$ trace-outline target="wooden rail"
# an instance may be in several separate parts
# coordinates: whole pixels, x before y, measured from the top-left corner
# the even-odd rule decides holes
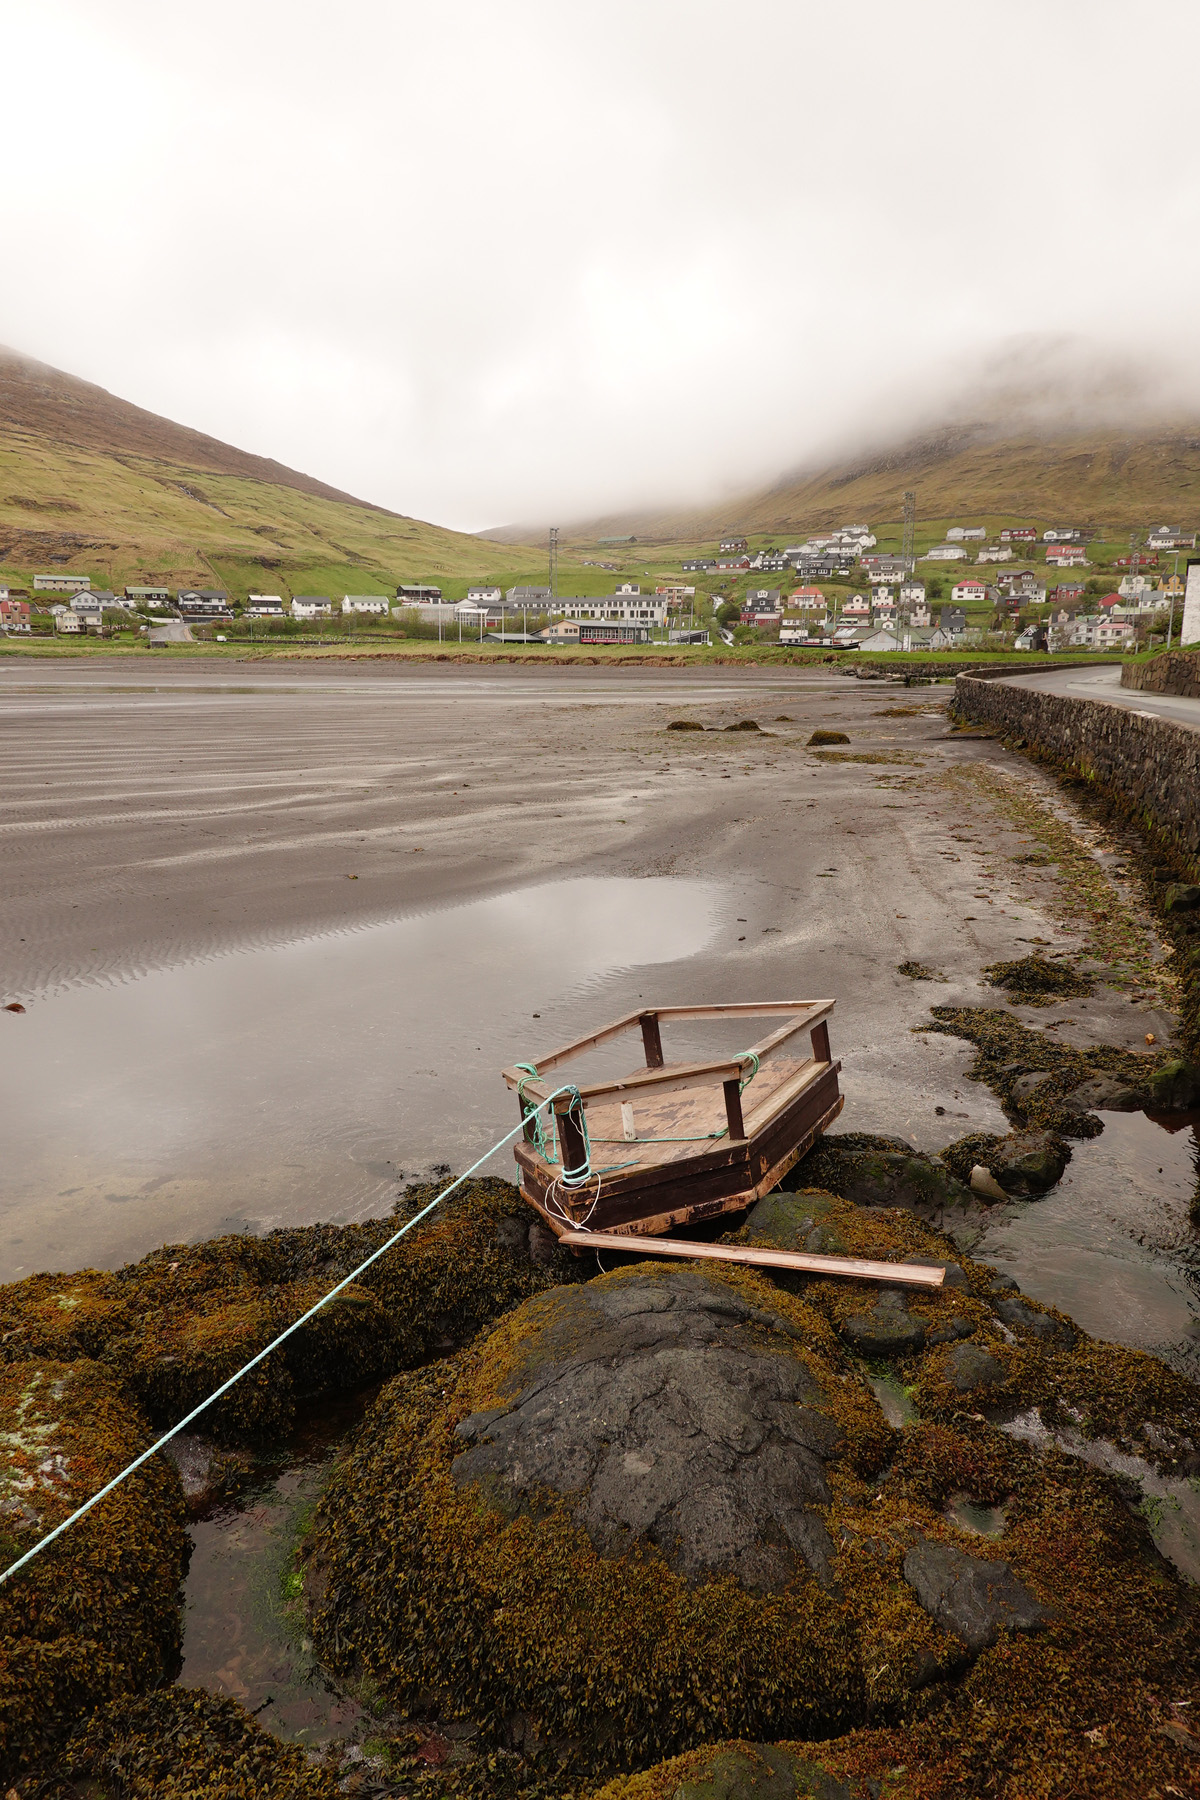
[[[561,1234],[558,1242],[571,1248],[683,1259],[710,1260],[799,1271],[820,1276],[835,1277],[928,1288],[941,1288],[946,1272],[941,1268],[733,1245],[570,1229]]]

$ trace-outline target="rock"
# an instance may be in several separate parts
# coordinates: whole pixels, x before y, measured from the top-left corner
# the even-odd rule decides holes
[[[989,1170],[981,1164],[975,1164],[970,1173],[970,1187],[972,1192],[985,1199],[994,1202],[1007,1200],[1009,1196],[996,1180]]]
[[[1031,1306],[1023,1298],[998,1299],[993,1306],[996,1314],[1008,1327],[1025,1331],[1044,1341],[1063,1340],[1074,1342],[1076,1333],[1050,1315]]]
[[[896,1152],[871,1151],[837,1157],[836,1167],[824,1177],[844,1198],[862,1206],[900,1207],[932,1220],[940,1220],[945,1213],[972,1207],[971,1196],[940,1160],[914,1151]]]
[[[758,1347],[759,1318],[726,1287],[692,1270],[670,1270],[654,1275],[632,1272],[622,1285],[593,1284],[560,1292],[572,1324],[559,1328],[572,1350],[545,1362],[535,1380],[500,1409],[464,1420],[457,1432],[472,1443],[453,1460],[453,1478],[460,1487],[471,1483],[511,1517],[528,1508],[546,1491],[572,1496],[574,1519],[604,1556],[626,1555],[638,1541],[657,1546],[671,1569],[691,1580],[728,1572],[750,1593],[780,1592],[804,1565],[824,1583],[830,1576],[832,1545],[817,1509],[831,1500],[824,1464],[840,1454],[843,1434],[826,1409],[826,1395],[801,1359]]]
[[[762,729],[754,719],[744,719],[726,726],[724,730],[728,732],[757,732]]]
[[[999,1275],[989,1284],[988,1291],[989,1295],[1015,1293],[1020,1291],[1019,1285],[1014,1278],[1004,1275]]]
[[[1042,1070],[1022,1073],[1016,1076],[1011,1085],[1011,1094],[1018,1104],[1027,1100],[1052,1077],[1052,1071]]]
[[[959,1343],[946,1359],[946,1376],[959,1393],[971,1392],[979,1388],[997,1385],[1004,1381],[1007,1374],[1002,1363],[979,1345],[968,1343]]]
[[[953,1289],[959,1291],[966,1292],[970,1289],[967,1277],[961,1265],[956,1262],[930,1256],[913,1254],[906,1257],[906,1261],[916,1266],[923,1267],[940,1268],[945,1271],[943,1286],[943,1290]]]
[[[848,1254],[847,1245],[835,1229],[827,1225],[818,1225],[805,1237],[803,1245],[804,1251],[808,1253],[835,1256]]]
[[[669,1800],[859,1800],[878,1790],[877,1784],[862,1784],[837,1778],[819,1764],[800,1757],[780,1745],[735,1745],[704,1753],[699,1767],[674,1789]]]
[[[1028,1632],[1037,1630],[1052,1616],[1014,1575],[1007,1563],[975,1557],[944,1544],[922,1539],[906,1553],[902,1574],[923,1607],[940,1627],[958,1637],[973,1656],[995,1643],[1001,1630]]]
[[[969,1320],[962,1318],[954,1318],[928,1331],[926,1337],[926,1344],[931,1347],[971,1337],[975,1328]]]
[[[925,1326],[923,1321],[908,1312],[906,1298],[893,1290],[885,1290],[869,1313],[850,1316],[841,1327],[841,1335],[862,1355],[868,1358],[888,1359],[917,1352],[923,1348],[925,1341]]]
[[[1068,1112],[1079,1113],[1095,1110],[1135,1111],[1141,1110],[1146,1098],[1145,1092],[1114,1075],[1100,1074],[1086,1080],[1064,1097],[1063,1106]]]
[[[1148,1110],[1159,1112],[1190,1111],[1200,1106],[1200,1070],[1184,1059],[1176,1058],[1161,1065],[1150,1073],[1147,1079]]]
[[[682,720],[677,720],[669,723],[666,728],[669,731],[703,731],[704,727],[702,723],[696,721]]]
[[[1050,1131],[1030,1131],[1014,1134],[1001,1140],[989,1161],[990,1170],[1006,1193],[1020,1197],[1044,1194],[1058,1182],[1070,1158],[1070,1149],[1060,1137]]]
[[[828,729],[818,729],[813,731],[808,741],[808,747],[848,744],[851,740],[847,733]]]
[[[1163,910],[1168,913],[1176,913],[1196,910],[1200,905],[1200,885],[1173,883],[1168,885],[1163,896]]]

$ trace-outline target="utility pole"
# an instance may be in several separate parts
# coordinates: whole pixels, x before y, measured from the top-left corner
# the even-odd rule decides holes
[[[558,542],[558,527],[551,527],[549,533],[549,582],[551,606],[552,611],[557,592]]]
[[[915,570],[915,544],[916,498],[915,491],[907,490],[903,496],[903,524],[902,557],[904,561],[906,576],[911,577]]]

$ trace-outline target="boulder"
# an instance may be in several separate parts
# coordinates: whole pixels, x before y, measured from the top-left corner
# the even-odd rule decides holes
[[[463,1446],[451,1465],[457,1485],[473,1484],[514,1517],[547,1491],[572,1496],[572,1516],[602,1556],[620,1555],[636,1542],[655,1545],[670,1568],[691,1581],[724,1572],[755,1594],[780,1592],[803,1567],[827,1583],[833,1549],[818,1510],[831,1500],[825,1464],[841,1454],[845,1435],[828,1410],[829,1398],[805,1362],[794,1355],[763,1353],[751,1339],[763,1327],[786,1343],[782,1320],[765,1318],[696,1271],[670,1269],[615,1288],[594,1283],[571,1296],[569,1313],[581,1347],[548,1365],[504,1406],[468,1416],[456,1428]]]
[[[1066,1111],[1077,1114],[1096,1110],[1135,1111],[1142,1109],[1147,1097],[1144,1089],[1132,1085],[1117,1075],[1097,1074],[1085,1080],[1064,1097],[1062,1104]]]
[[[1001,1140],[989,1160],[988,1167],[1006,1193],[1019,1197],[1042,1196],[1059,1181],[1070,1158],[1070,1147],[1052,1131],[1027,1131],[1015,1133]]]
[[[998,1385],[1006,1379],[1006,1372],[1002,1363],[977,1343],[958,1343],[946,1359],[946,1374],[952,1386],[960,1393],[972,1392],[976,1389]]]
[[[803,1757],[782,1745],[733,1745],[700,1753],[669,1795],[667,1800],[866,1800],[879,1790],[879,1784],[839,1778],[814,1760]]]
[[[906,1146],[887,1148],[843,1147],[837,1137],[826,1138],[799,1168],[805,1179],[812,1179],[859,1206],[900,1207],[934,1223],[979,1211],[970,1193],[938,1157],[929,1157]]]
[[[925,1322],[908,1311],[907,1296],[897,1290],[882,1291],[874,1306],[867,1312],[851,1315],[841,1326],[842,1337],[861,1355],[870,1359],[888,1359],[912,1354],[921,1350],[925,1344],[926,1330]]]
[[[1027,1632],[1036,1631],[1053,1616],[1013,1574],[1007,1563],[974,1556],[942,1543],[921,1539],[905,1555],[902,1574],[921,1604],[942,1629],[958,1637],[973,1656],[995,1643],[1001,1630]]]
[[[1154,1069],[1147,1077],[1147,1109],[1156,1112],[1190,1111],[1200,1107],[1200,1072],[1195,1065],[1181,1058],[1173,1058]]]
[[[1164,911],[1169,914],[1193,911],[1200,907],[1200,886],[1193,884],[1170,883],[1166,888],[1162,902]]]
[[[1074,1342],[1076,1335],[1073,1328],[1056,1319],[1050,1314],[1040,1310],[1023,1299],[1014,1297],[997,1299],[994,1303],[995,1314],[1010,1328],[1026,1332],[1045,1342],[1059,1341]]]

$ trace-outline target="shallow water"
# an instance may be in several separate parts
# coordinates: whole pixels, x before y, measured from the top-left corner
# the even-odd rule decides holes
[[[1040,1201],[1012,1205],[984,1235],[974,1253],[1012,1275],[1026,1293],[1067,1313],[1089,1334],[1152,1352],[1196,1379],[1200,1374],[1200,1249],[1188,1215],[1196,1180],[1197,1135],[1194,1121],[1173,1119],[1165,1126],[1141,1113],[1103,1113],[1104,1132],[1094,1139],[1073,1144],[1073,1157],[1059,1185]]]
[[[0,1228],[0,1281],[41,1268],[112,1266],[164,1243],[287,1223],[355,1219],[386,1211],[404,1178],[449,1163],[461,1171],[513,1124],[518,1109],[498,1075],[501,1066],[535,1055],[638,1003],[644,969],[692,957],[710,943],[728,909],[719,884],[663,877],[578,879],[523,888],[492,898],[271,948],[238,952],[109,985],[75,989],[32,1000],[25,1016],[3,1015],[6,1130]],[[491,1166],[509,1175],[512,1152],[503,1151]]]
[[[189,1529],[192,1547],[186,1583],[181,1684],[234,1698],[256,1715],[264,1728],[285,1739],[321,1743],[334,1736],[352,1738],[366,1713],[352,1700],[338,1693],[325,1679],[304,1632],[303,1602],[288,1595],[288,1579],[296,1569],[294,1548],[305,1518],[328,1481],[341,1437],[365,1412],[368,1396],[363,1394],[314,1411],[285,1449],[278,1472],[261,1481],[235,1504],[222,1506]]]

